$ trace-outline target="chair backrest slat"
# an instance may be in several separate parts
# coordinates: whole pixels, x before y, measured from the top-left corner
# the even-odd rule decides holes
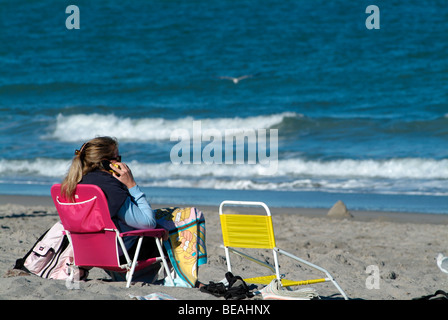
[[[221,214],[220,217],[223,235],[223,239],[224,245],[228,247],[251,248],[262,248],[271,249],[276,246],[272,220],[272,216],[262,215],[227,214]]]

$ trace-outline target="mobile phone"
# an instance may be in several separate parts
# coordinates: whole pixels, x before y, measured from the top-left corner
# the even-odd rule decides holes
[[[106,160],[102,160],[101,163],[103,167],[106,171],[110,171],[109,172],[118,176],[121,176],[111,168],[112,165],[119,168],[119,166],[111,163],[110,161]]]

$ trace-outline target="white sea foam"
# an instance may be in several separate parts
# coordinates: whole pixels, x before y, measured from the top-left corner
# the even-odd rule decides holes
[[[411,178],[420,179],[448,179],[448,159],[438,160],[432,159],[410,158],[405,158],[401,159],[379,160],[355,160],[351,159],[328,161],[307,161],[298,159],[284,160],[279,163],[278,170],[278,175],[287,175],[291,174],[298,175],[341,177],[388,178],[393,179]]]
[[[21,177],[61,177],[65,175],[71,163],[72,162],[69,160],[49,159],[41,158],[30,160],[12,160],[0,159],[0,176]]]
[[[279,165],[276,177],[320,177],[343,178],[377,178],[400,179],[448,179],[448,159],[437,160],[429,159],[408,158],[408,159],[374,160],[358,160],[310,161],[298,159],[279,160]],[[241,177],[246,178],[263,176],[261,172],[264,167],[260,164],[244,164],[240,165],[234,164],[230,165],[222,164],[204,165],[206,164],[176,165],[169,162],[159,163],[145,163],[133,161],[129,163],[133,168],[135,175],[145,178],[195,177],[207,176],[220,177]],[[34,160],[12,160],[0,159],[0,174],[30,174],[46,176],[58,176],[66,172],[70,164],[70,160],[49,159],[39,158]]]
[[[128,162],[138,182],[144,186],[190,188],[229,189],[262,190],[310,190],[343,191],[352,192],[356,191],[386,193],[426,194],[443,195],[448,195],[448,160],[420,159],[408,159],[374,160],[340,160],[323,162],[298,159],[279,160],[278,172],[275,176],[267,177],[261,171],[266,169],[260,164],[252,165],[247,164],[241,165],[199,165],[195,164],[187,165],[175,165],[171,163],[145,163],[134,161]],[[71,161],[52,159],[41,159],[32,160],[0,160],[0,177],[10,179],[21,178],[53,178],[62,179],[69,167]]]
[[[309,177],[355,178],[377,178],[400,179],[448,179],[448,159],[441,160],[409,158],[410,159],[372,160],[353,160],[349,159],[345,160],[325,161],[310,161],[298,159],[279,160],[278,169],[276,177],[298,177],[302,176]],[[261,175],[262,165],[224,165],[199,165],[177,166],[170,163],[152,164],[141,164],[135,163],[135,167],[139,167],[140,174],[153,178],[167,178],[173,176],[189,176],[194,177],[203,176],[226,177],[256,177]]]
[[[120,140],[135,141],[152,141],[169,140],[173,131],[177,129],[184,129],[192,132],[192,125],[194,120],[201,120],[202,130],[212,129],[216,129],[223,132],[229,129],[267,129],[279,124],[287,117],[297,117],[302,115],[292,112],[243,118],[237,117],[232,118],[200,119],[195,119],[191,117],[187,117],[176,119],[152,118],[144,118],[140,119],[136,118],[120,117],[112,114],[108,115],[96,114],[80,114],[67,116],[60,114],[57,116],[54,128],[50,134],[44,137],[61,141],[70,142],[84,141],[96,136],[106,135],[115,137]]]

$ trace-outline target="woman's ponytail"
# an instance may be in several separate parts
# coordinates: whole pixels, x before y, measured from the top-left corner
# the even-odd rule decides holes
[[[94,170],[100,168],[101,160],[114,158],[115,150],[119,147],[116,139],[109,137],[97,137],[83,144],[80,150],[75,150],[75,156],[72,161],[72,163],[65,178],[61,184],[61,190],[62,194],[67,200],[74,201],[74,195],[77,185],[82,179],[83,176],[89,172]]]

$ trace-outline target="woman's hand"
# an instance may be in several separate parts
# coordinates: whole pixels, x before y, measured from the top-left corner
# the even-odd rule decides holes
[[[124,163],[123,163],[116,162],[112,163],[110,167],[116,173],[112,175],[124,184],[129,189],[130,189],[136,185],[133,175],[129,167]]]

